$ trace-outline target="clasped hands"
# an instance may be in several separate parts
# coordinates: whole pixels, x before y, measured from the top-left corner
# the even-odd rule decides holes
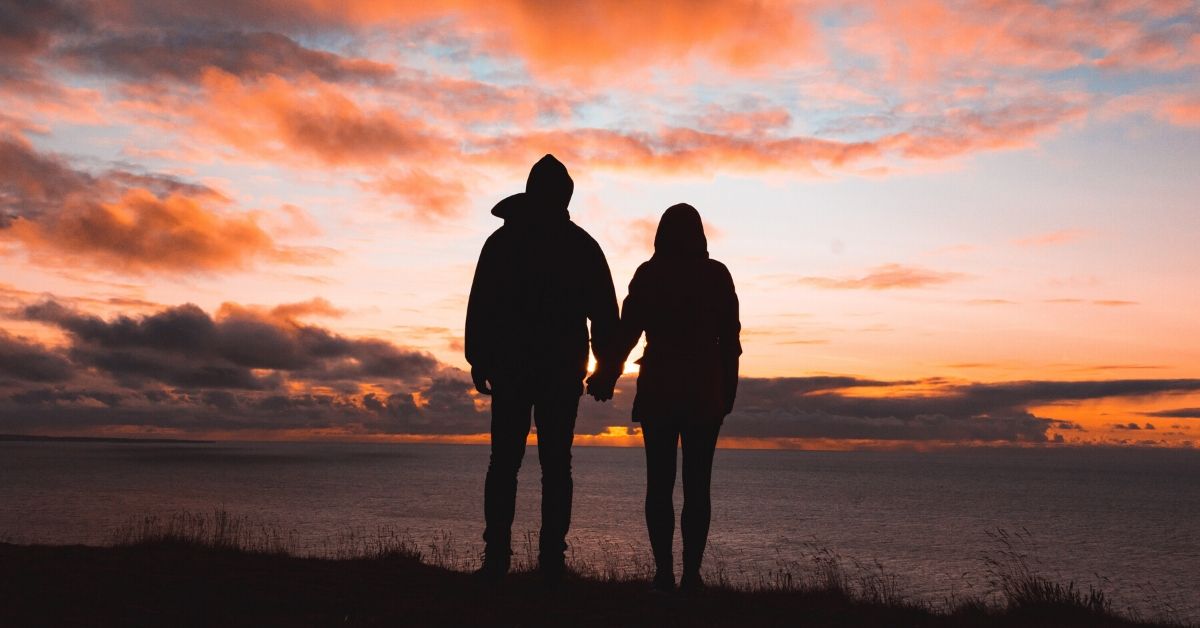
[[[593,374],[586,379],[586,392],[596,400],[603,402],[613,398],[616,383],[622,373],[622,369],[609,367],[605,365],[598,365]],[[492,391],[490,379],[484,370],[477,368],[472,368],[471,375],[475,388],[481,395],[491,395]]]
[[[622,369],[613,367],[603,364],[598,364],[596,369],[591,376],[586,379],[586,392],[596,400],[602,402],[607,401],[613,398],[615,385],[622,373]]]

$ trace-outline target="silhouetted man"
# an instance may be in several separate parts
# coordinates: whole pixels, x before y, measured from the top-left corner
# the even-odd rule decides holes
[[[492,396],[491,455],[485,483],[485,557],[478,574],[485,579],[500,579],[509,569],[517,480],[532,416],[537,428],[538,455],[542,471],[542,520],[539,545],[539,568],[549,581],[562,578],[572,499],[571,448],[579,399],[582,395],[589,350],[588,320],[591,319],[592,346],[599,360],[606,364],[615,347],[618,310],[610,271],[600,247],[586,232],[571,221],[567,208],[574,188],[564,164],[547,154],[530,171],[525,192],[503,199],[491,212],[506,220],[485,242],[475,272],[467,311],[465,348],[475,387],[480,393]],[[609,391],[596,396],[602,400],[612,397]]]

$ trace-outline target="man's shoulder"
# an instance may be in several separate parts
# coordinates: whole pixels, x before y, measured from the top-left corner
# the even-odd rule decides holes
[[[725,284],[731,287],[733,286],[733,278],[727,266],[721,262],[711,258],[707,260],[709,272],[715,281]]]
[[[484,248],[493,247],[514,239],[516,233],[512,226],[504,224],[494,230],[487,238],[484,244]]]
[[[727,275],[730,274],[728,269],[725,264],[717,260],[711,258],[707,258],[707,263],[710,269],[716,272]]]
[[[575,244],[593,249],[600,252],[600,247],[598,243],[587,231],[577,224],[572,221],[568,220],[566,229],[567,237],[572,239]]]

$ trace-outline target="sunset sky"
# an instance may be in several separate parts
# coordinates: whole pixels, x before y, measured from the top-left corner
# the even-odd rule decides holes
[[[571,216],[605,248],[620,298],[636,266],[649,257],[658,216],[677,201],[693,204],[706,220],[711,255],[729,266],[741,297],[744,351],[739,402],[723,433],[726,446],[931,448],[950,445],[1123,444],[1200,447],[1200,2],[1071,0],[1039,2],[777,2],[662,0],[635,7],[629,2],[445,2],[101,0],[0,2],[0,433],[479,441],[488,428],[488,406],[471,388],[461,347],[466,298],[480,245],[500,221],[488,213],[497,200],[522,189],[530,165],[546,152],[564,161],[576,183]],[[634,444],[627,415],[635,377],[629,375],[610,404],[582,400],[578,443]]]

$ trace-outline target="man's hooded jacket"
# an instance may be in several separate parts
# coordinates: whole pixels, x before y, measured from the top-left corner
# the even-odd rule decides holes
[[[615,350],[618,310],[612,279],[605,257],[596,241],[570,220],[568,206],[574,186],[563,164],[548,154],[532,167],[524,193],[505,198],[491,212],[506,222],[485,241],[476,269],[467,310],[465,346],[466,358],[473,368],[481,370],[496,388],[518,387],[528,392],[549,391],[581,394],[588,361],[590,319],[592,348],[601,362],[609,361]]]

